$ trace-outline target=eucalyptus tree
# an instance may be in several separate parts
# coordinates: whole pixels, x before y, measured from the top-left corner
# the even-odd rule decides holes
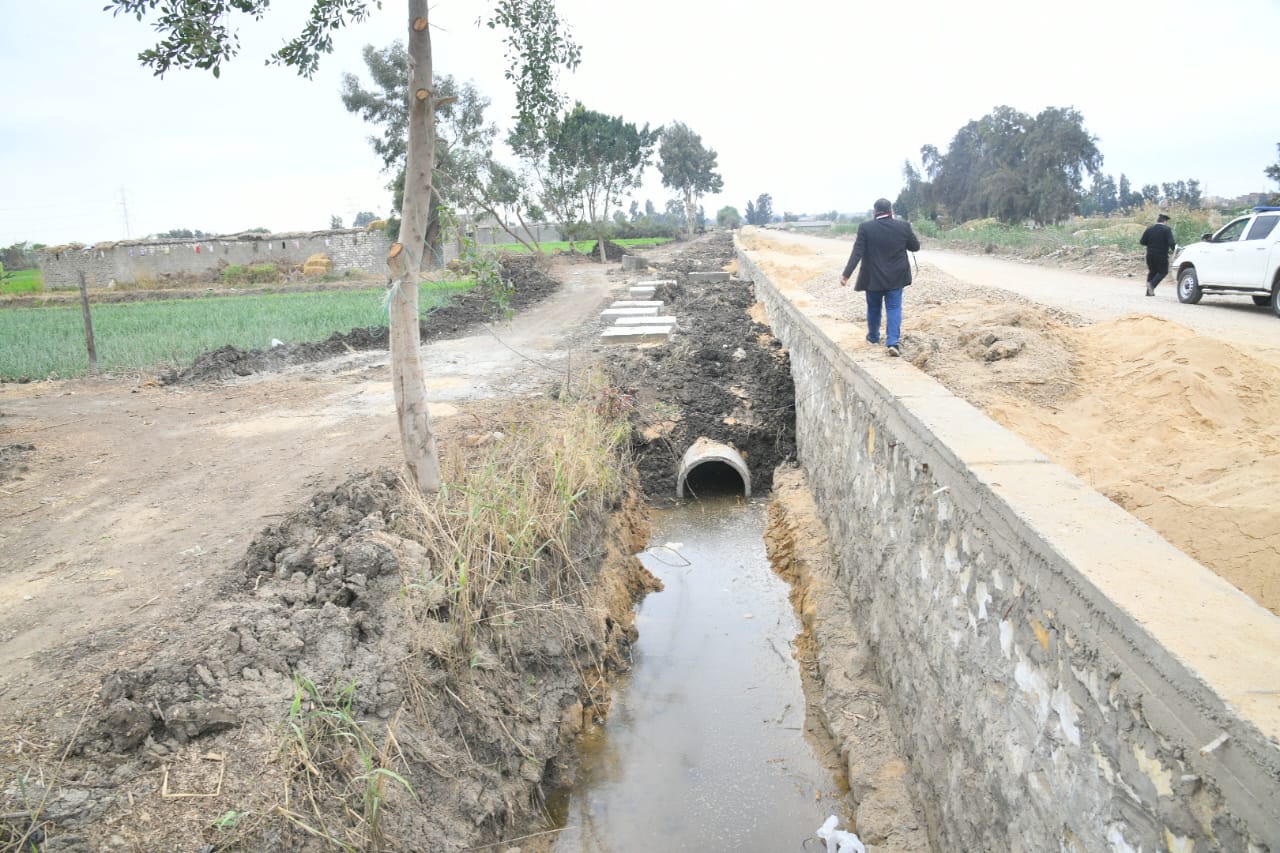
[[[440,465],[430,422],[420,350],[418,290],[431,203],[436,154],[436,112],[442,100],[434,75],[427,0],[407,0],[407,42],[409,107],[406,134],[406,175],[400,239],[387,254],[392,278],[389,320],[393,382],[402,446],[412,480],[424,491],[436,491],[441,484]],[[239,51],[238,33],[229,20],[239,13],[259,21],[270,8],[272,0],[109,0],[105,10],[150,20],[161,39],[137,58],[159,76],[174,68],[210,70],[217,78],[223,62],[233,59]],[[556,112],[561,104],[555,86],[558,69],[577,67],[581,52],[556,14],[554,0],[492,0],[484,24],[503,33],[507,77],[515,86],[519,121],[537,124]],[[271,55],[268,62],[293,68],[304,77],[313,77],[322,56],[332,51],[334,33],[351,23],[361,21],[382,6],[380,0],[311,0],[310,13],[299,34]]]
[[[933,197],[956,221],[991,216],[1010,223],[1030,219],[1040,223],[1058,222],[1072,212],[1081,200],[1084,175],[1097,175],[1103,159],[1096,146],[1096,139],[1085,130],[1081,115],[1071,108],[1047,108],[1033,117],[1003,105],[982,118],[969,122],[956,133],[944,155],[931,145],[920,149]]]
[[[494,160],[494,145],[498,128],[484,119],[490,102],[472,83],[458,84],[452,75],[436,76],[439,106],[436,112],[436,157],[426,243],[436,252],[441,242],[440,207],[458,210],[470,219],[487,212],[514,239],[533,249],[521,233],[507,226],[512,215],[524,221],[519,207],[525,196],[513,171]],[[407,132],[410,102],[407,83],[408,55],[403,42],[397,41],[385,49],[364,46],[363,55],[373,86],[367,89],[358,76],[347,72],[342,76],[341,97],[345,107],[382,131],[368,139],[392,179],[387,188],[392,189],[394,211],[402,210],[407,156]]]
[[[705,194],[719,192],[723,187],[723,179],[716,171],[718,154],[712,149],[704,147],[700,136],[683,123],[678,122],[663,130],[659,150],[659,166],[664,186],[679,191],[683,202],[688,234],[693,233],[698,200]]]
[[[1041,111],[1031,123],[1026,132],[1026,178],[1030,207],[1029,214],[1038,224],[1058,223],[1075,212],[1083,192],[1083,182],[1086,175],[1097,175],[1101,169],[1103,158],[1096,144],[1097,140],[1084,127],[1082,115],[1074,109],[1049,107]]]
[[[641,186],[661,129],[651,130],[647,122],[642,128],[615,116],[588,109],[577,101],[571,110],[539,127],[523,124],[518,126],[507,139],[538,179],[541,200],[574,234],[580,219],[603,238],[603,224],[608,222],[610,210],[627,191]],[[600,240],[601,260],[605,257]]]
[[[1263,171],[1266,176],[1272,180],[1280,184],[1280,159],[1279,157],[1277,163],[1266,166]],[[1277,153],[1280,154],[1280,143],[1277,143]]]

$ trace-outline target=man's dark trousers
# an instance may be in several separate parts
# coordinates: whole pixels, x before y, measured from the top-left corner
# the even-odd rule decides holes
[[[1147,283],[1148,289],[1153,290],[1169,273],[1169,259],[1166,253],[1157,254],[1147,253],[1146,260],[1148,271]]]

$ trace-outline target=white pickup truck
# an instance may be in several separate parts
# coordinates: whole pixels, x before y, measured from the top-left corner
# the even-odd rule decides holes
[[[1260,206],[1230,222],[1213,234],[1204,234],[1202,240],[1180,250],[1173,261],[1179,302],[1197,304],[1204,294],[1238,294],[1251,296],[1256,305],[1271,307],[1276,316],[1280,318],[1280,226],[1280,207]]]

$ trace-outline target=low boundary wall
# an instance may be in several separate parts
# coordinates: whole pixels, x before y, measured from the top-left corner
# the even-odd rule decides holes
[[[270,234],[251,233],[193,238],[162,238],[101,243],[91,246],[61,246],[40,251],[36,257],[47,289],[78,288],[80,272],[84,272],[88,287],[108,287],[112,282],[123,284],[171,279],[216,280],[226,266],[271,263],[300,266],[313,254],[324,253],[334,262],[333,272],[340,274],[348,270],[358,270],[375,274],[386,273],[386,258],[391,242],[382,229],[369,230],[361,228],[324,231]]]
[[[740,248],[739,274],[753,281],[775,334],[788,349],[796,387],[798,452],[840,563],[838,584],[849,599],[857,629],[873,646],[893,723],[926,810],[932,842],[941,850],[1278,851],[1280,835],[1280,619],[1182,553],[1145,526],[926,375],[863,344],[864,326],[805,314],[803,295],[775,286]]]

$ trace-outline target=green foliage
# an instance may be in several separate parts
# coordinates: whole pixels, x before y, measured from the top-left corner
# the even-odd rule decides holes
[[[1070,108],[1046,108],[1034,117],[1002,105],[979,120],[969,122],[955,134],[945,155],[929,144],[920,150],[928,180],[924,180],[909,163],[905,171],[906,184],[898,197],[906,213],[919,213],[932,218],[944,210],[955,222],[992,217],[1008,223],[1030,220],[1043,224],[1062,221],[1075,210],[1081,196],[1084,175],[1097,175],[1103,161],[1094,137],[1085,130],[1080,112]]]
[[[503,429],[503,438],[464,452],[453,452],[444,460],[446,485],[436,495],[413,495],[414,507],[403,520],[428,550],[428,558],[419,563],[432,573],[406,588],[410,625],[432,618],[427,613],[439,606],[438,600],[419,600],[415,592],[437,584],[448,590],[450,623],[456,634],[449,668],[461,671],[473,658],[476,632],[499,625],[492,617],[510,582],[518,580],[540,590],[549,601],[562,601],[578,581],[577,560],[571,547],[575,530],[587,519],[600,516],[618,498],[626,482],[619,460],[630,446],[629,416],[636,400],[597,376],[574,377],[554,400],[530,401],[533,411]]]
[[[435,77],[436,91],[442,102],[436,112],[435,168],[431,190],[441,204],[450,206],[470,217],[486,212],[502,223],[528,209],[525,188],[519,176],[496,160],[492,151],[498,129],[485,121],[485,111],[491,102],[471,83],[459,84],[450,75]],[[397,41],[381,51],[366,44],[362,54],[374,86],[367,90],[354,74],[342,75],[342,100],[347,109],[382,130],[380,136],[370,137],[370,142],[383,163],[384,171],[393,176],[387,186],[393,193],[393,210],[400,211],[404,200],[408,121],[408,54],[403,42]],[[442,237],[438,223],[428,226],[428,241],[437,250]],[[357,214],[355,228],[374,220],[374,214]]]
[[[754,202],[748,201],[746,208],[746,219],[748,224],[755,225],[765,225],[771,223],[773,218],[772,197],[767,193],[761,193]]]
[[[394,210],[400,210],[403,196],[409,114],[409,96],[408,91],[409,57],[404,42],[397,40],[388,47],[380,50],[366,44],[362,50],[364,61],[374,85],[374,89],[365,89],[357,76],[345,72],[341,79],[341,99],[347,110],[360,116],[365,122],[381,128],[381,135],[369,137],[370,144],[383,163],[383,170],[394,176],[388,187],[395,192]],[[452,77],[442,76],[435,81],[444,96],[451,94],[444,87],[452,87]]]
[[[0,251],[0,262],[8,271],[27,270],[35,267],[34,250],[41,247],[24,241],[14,243]]]
[[[247,349],[266,349],[274,337],[289,342],[322,341],[332,334],[357,328],[386,326],[388,318],[382,304],[385,291],[377,290],[217,297],[209,299],[162,300],[93,305],[92,312],[100,368],[105,372],[187,366],[199,355],[227,344]],[[87,373],[82,311],[78,306],[0,309],[0,380],[71,378]],[[424,311],[446,304],[454,293],[475,286],[470,281],[426,282],[420,288],[420,305]]]
[[[549,0],[496,0],[493,11],[486,23],[490,29],[501,29],[506,47],[507,68],[504,76],[515,84],[517,109],[515,133],[526,138],[534,137],[553,120],[561,102],[556,87],[556,78],[560,67],[572,71],[580,64],[581,48],[572,40]]]
[[[310,679],[295,673],[295,695],[286,720],[286,738],[282,751],[287,771],[296,782],[315,821],[315,826],[302,824],[309,817],[296,810],[285,815],[289,820],[344,850],[383,849],[381,819],[388,783],[394,783],[416,799],[411,783],[391,767],[393,750],[390,728],[384,743],[379,744],[360,722],[356,708],[357,684],[335,685],[331,696],[318,688]],[[345,813],[354,818],[356,837],[343,839],[332,834],[325,818],[334,800],[342,803]]]
[[[993,218],[969,221],[943,230],[937,222],[925,219],[912,221],[913,226],[921,236],[932,238],[944,244],[950,242],[1021,250],[1037,249],[1047,253],[1065,246],[1082,247],[1099,247],[1141,254],[1138,239],[1144,229],[1155,221],[1159,213],[1170,213],[1171,225],[1180,246],[1198,241],[1203,233],[1214,231],[1223,224],[1224,216],[1218,212],[1176,204],[1170,206],[1147,204],[1126,215],[1087,218],[1074,217],[1061,224],[1031,228],[1004,224]]]
[[[678,122],[663,130],[659,153],[659,165],[663,185],[680,192],[685,208],[688,229],[691,234],[695,226],[696,203],[703,194],[721,192],[724,179],[716,172],[718,155],[714,150],[704,147],[700,136],[683,123]]]
[[[0,270],[4,271],[0,275],[0,294],[19,294],[38,293],[43,291],[43,279],[42,272],[38,269],[28,269],[10,270],[0,264]]]
[[[160,233],[156,236],[163,238],[203,238],[211,235],[204,231],[198,229],[194,229],[179,228]]]
[[[510,299],[515,290],[510,283],[502,278],[498,252],[491,247],[481,249],[469,235],[464,235],[461,239],[462,246],[458,261],[461,269],[475,281],[476,286],[487,292],[495,308],[505,319],[509,319],[513,312],[510,306]],[[444,207],[441,212],[442,221],[448,226],[456,229],[456,223],[453,212]]]
[[[278,266],[273,263],[264,263],[247,266],[239,265],[229,265],[223,269],[223,281],[230,286],[235,286],[247,284],[258,284],[273,283],[281,280],[282,276]]]
[[[329,228],[332,230],[343,229],[343,221],[341,216],[335,214],[330,216]]]
[[[360,228],[365,227],[378,219],[377,214],[369,211],[362,211],[357,213],[352,224],[352,228]]]
[[[723,228],[738,228],[742,223],[742,219],[741,215],[735,207],[727,206],[720,209],[717,213],[716,221],[719,226]]]
[[[226,23],[234,11],[242,12],[257,20],[261,19],[270,5],[270,0],[167,0],[162,4],[157,0],[111,0],[105,9],[116,15],[123,13],[133,15],[140,21],[154,15],[153,28],[163,36],[156,45],[139,54],[139,60],[159,77],[173,68],[208,70],[219,77],[222,63],[235,57],[239,50],[238,33]],[[273,54],[270,61],[295,68],[301,75],[310,78],[317,69],[320,56],[332,52],[332,32],[351,23],[360,22],[369,16],[370,0],[313,0],[309,18],[300,33]],[[380,2],[373,0],[372,5],[379,8]]]
[[[262,263],[249,266],[247,272],[248,282],[257,284],[278,282],[282,277],[280,271],[277,265],[273,263]]]
[[[1265,175],[1272,180],[1280,184],[1280,157],[1276,163],[1270,165],[1263,169]],[[1273,203],[1280,203],[1280,194],[1272,198]],[[1277,143],[1277,153],[1280,154],[1280,143]]]

